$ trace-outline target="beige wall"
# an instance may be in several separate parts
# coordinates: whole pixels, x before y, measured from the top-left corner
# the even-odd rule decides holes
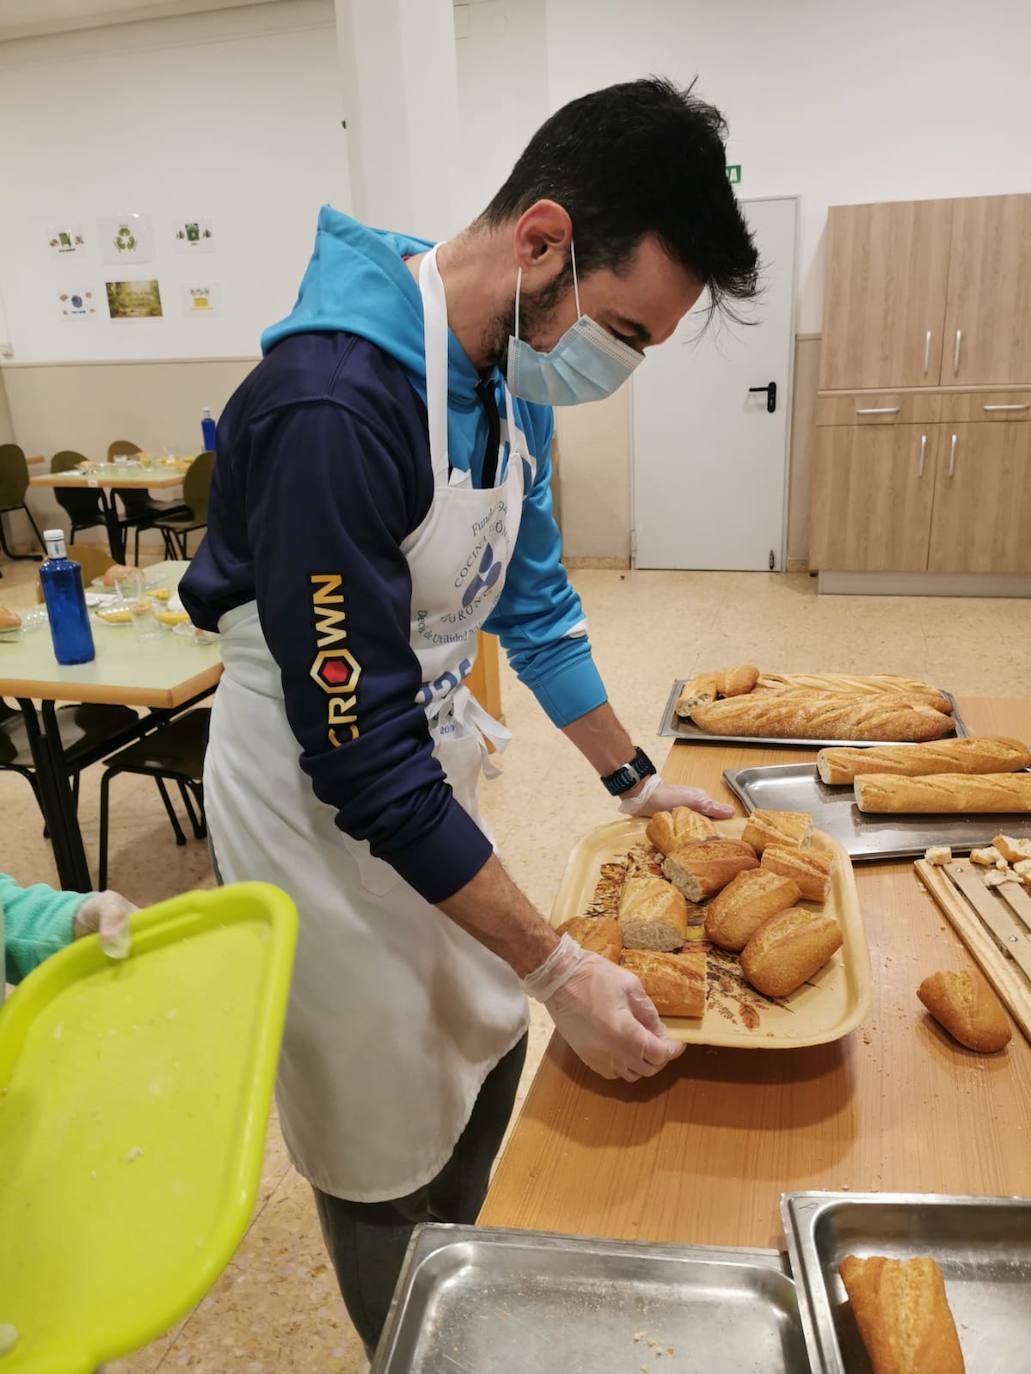
[[[4,384],[3,373],[0,369],[0,443],[14,442],[14,432]]]

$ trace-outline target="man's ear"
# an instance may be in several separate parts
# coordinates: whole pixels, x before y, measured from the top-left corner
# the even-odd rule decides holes
[[[535,270],[542,283],[545,278],[539,269],[554,266],[546,276],[555,276],[564,266],[572,236],[572,221],[567,211],[556,202],[544,199],[536,202],[519,217],[513,231],[513,256],[515,266],[526,272]]]

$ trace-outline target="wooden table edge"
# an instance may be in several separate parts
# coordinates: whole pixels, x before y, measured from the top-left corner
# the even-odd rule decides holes
[[[171,709],[216,686],[222,673],[222,664],[218,662],[171,688],[144,688],[75,682],[59,683],[34,680],[0,679],[0,696],[80,703],[138,706],[162,709]]]
[[[28,485],[36,487],[58,487],[95,489],[102,488],[106,489],[140,487],[159,489],[181,485],[186,472],[181,472],[174,475],[159,475],[143,473],[129,476],[123,474],[116,477],[99,477],[92,483],[86,478],[80,475],[66,474],[44,474],[30,477]]]

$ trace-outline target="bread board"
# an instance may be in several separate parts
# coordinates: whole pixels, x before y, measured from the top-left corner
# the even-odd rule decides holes
[[[675,706],[683,688],[690,679],[685,678],[675,680],[661,718],[658,733],[661,737],[672,738],[685,743],[701,743],[730,744],[813,749],[835,746],[868,747],[898,744],[898,740],[857,740],[778,738],[771,737],[715,735],[701,729],[690,720],[684,720],[676,715]],[[954,695],[942,689],[942,694],[951,704],[955,730],[943,738],[948,739],[967,736],[969,732],[959,713]]]
[[[707,945],[707,1010],[701,1019],[663,1018],[670,1036],[684,1043],[759,1049],[797,1048],[834,1041],[848,1034],[862,1022],[871,998],[870,960],[851,863],[842,845],[817,829],[812,838],[813,847],[832,854],[831,894],[823,908],[840,922],[844,945],[814,979],[782,1002],[765,998],[744,982],[736,957]],[[553,904],[551,922],[556,927],[589,908],[602,864],[616,861],[632,847],[646,842],[644,819],[626,818],[597,828],[582,839],[572,851]],[[729,838],[740,838],[746,822],[742,818],[717,823],[717,832]]]

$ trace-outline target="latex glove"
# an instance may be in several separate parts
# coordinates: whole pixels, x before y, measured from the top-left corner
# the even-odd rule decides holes
[[[74,921],[74,935],[76,939],[95,933],[99,934],[102,949],[110,959],[123,959],[129,956],[130,947],[129,915],[140,908],[118,893],[110,890],[89,895],[79,906]]]
[[[713,819],[730,819],[735,813],[733,807],[712,799],[702,790],[666,782],[657,775],[652,773],[644,782],[639,792],[631,797],[624,797],[619,804],[621,812],[628,815],[649,817],[661,811],[669,811],[677,807],[686,807]]]
[[[630,1082],[655,1075],[686,1048],[668,1037],[656,1010],[637,977],[596,954],[583,950],[567,933],[543,965],[522,981],[525,992],[546,1007],[558,1031],[587,1066],[607,1079],[621,1078]]]

